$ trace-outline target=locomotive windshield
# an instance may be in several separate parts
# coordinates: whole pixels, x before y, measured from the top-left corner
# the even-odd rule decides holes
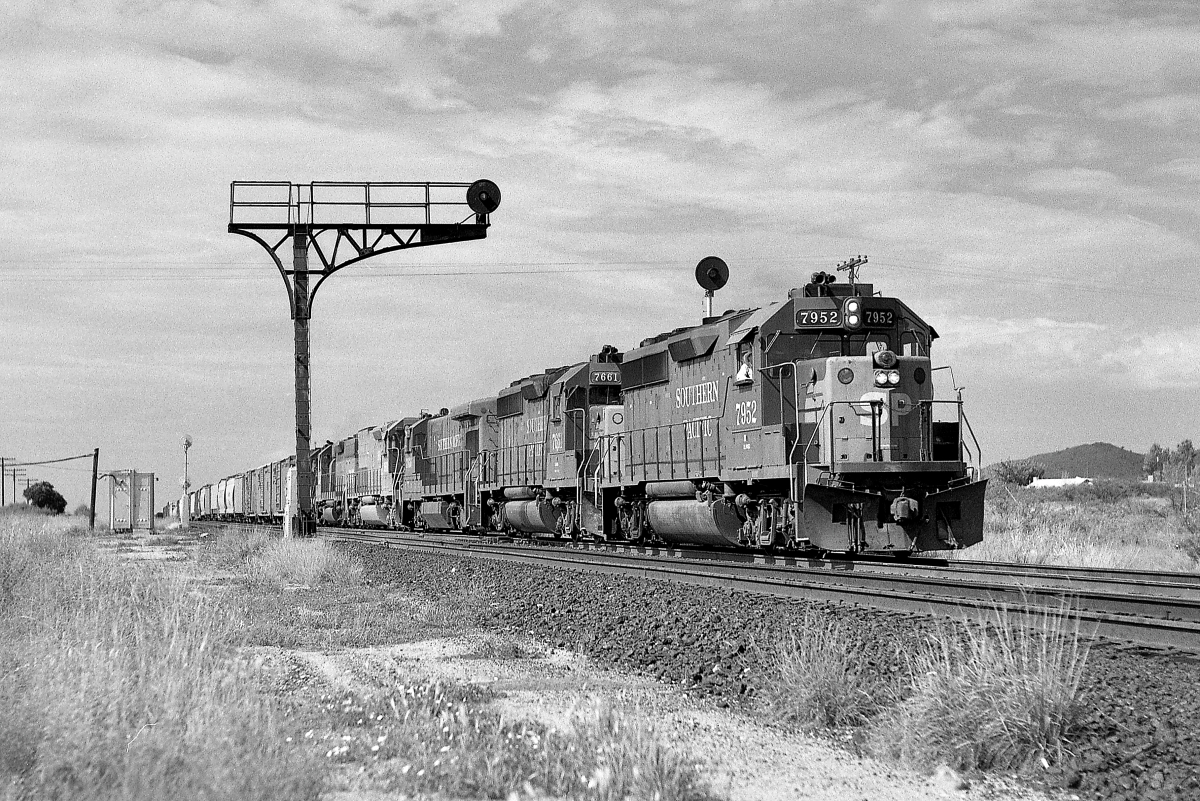
[[[781,334],[767,339],[764,345],[765,351],[764,366],[768,367],[791,362],[827,358],[837,356],[860,356],[873,354],[881,350],[894,350],[895,338],[892,331],[873,330],[853,333],[846,333],[839,331],[828,331],[816,333]]]

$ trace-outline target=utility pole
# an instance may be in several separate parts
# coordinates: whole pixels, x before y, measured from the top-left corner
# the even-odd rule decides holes
[[[14,503],[16,503],[18,498],[17,485],[18,477],[24,477],[27,471],[23,468],[19,468],[14,466],[15,467],[8,468],[8,475],[12,477],[12,486]]]
[[[5,462],[14,457],[0,457],[0,508],[6,505],[4,477],[6,473]]]
[[[98,474],[98,465],[99,449],[97,446],[93,453],[93,462],[91,492],[89,528],[93,533],[95,529],[96,501]]]
[[[486,238],[490,213],[498,207],[501,197],[499,189],[492,181],[480,180],[473,183],[446,183],[232,182],[228,232],[245,236],[262,246],[275,263],[287,289],[294,332],[296,489],[299,513],[294,531],[301,536],[315,533],[314,484],[310,461],[311,424],[310,321],[312,300],[323,281],[339,269],[372,256],[402,249]],[[291,266],[286,267],[281,257],[291,239]],[[310,265],[310,253],[316,256],[316,269]]]

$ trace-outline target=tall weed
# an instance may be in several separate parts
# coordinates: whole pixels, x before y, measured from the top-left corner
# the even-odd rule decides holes
[[[1028,610],[1024,614],[1033,619],[1033,627],[1023,627],[1009,610],[998,609],[987,627],[964,623],[927,643],[914,657],[908,697],[875,724],[870,739],[874,751],[926,769],[944,763],[958,769],[1022,769],[1043,758],[1051,763],[1062,758],[1066,741],[1081,712],[1078,691],[1088,652],[1087,640],[1081,636],[1078,619],[1065,608],[1047,611]]]
[[[880,674],[877,667],[864,653],[865,644],[852,636],[849,627],[837,620],[806,613],[798,629],[790,631],[771,648],[759,653],[767,675],[759,696],[771,716],[783,722],[809,728],[850,726],[862,724],[895,699],[896,684]]]

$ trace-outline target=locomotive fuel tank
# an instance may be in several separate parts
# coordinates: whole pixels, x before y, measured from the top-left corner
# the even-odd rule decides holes
[[[739,544],[739,534],[742,524],[735,506],[723,498],[707,501],[692,499],[655,500],[648,503],[646,507],[647,518],[654,532],[664,541],[675,544],[692,544],[722,546],[735,546]]]
[[[387,504],[381,503],[379,498],[372,496],[364,496],[359,507],[359,514],[361,521],[364,525],[383,527],[387,527],[390,508]]]
[[[544,500],[527,500],[525,501],[508,501],[503,504],[503,514],[505,523],[524,533],[553,533],[557,531],[563,512],[563,507]]]

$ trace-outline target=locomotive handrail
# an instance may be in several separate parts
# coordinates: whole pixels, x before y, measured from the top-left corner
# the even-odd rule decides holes
[[[871,434],[872,442],[871,450],[874,461],[882,461],[881,443],[881,429],[884,401],[876,399],[866,400],[859,400],[838,400],[829,402],[826,406],[827,411],[838,405],[845,405],[850,407],[856,415],[860,414],[854,407],[866,405],[870,406],[872,422],[871,426],[872,430]],[[830,414],[829,448],[829,468],[831,473],[836,473],[837,460],[833,451],[834,433],[834,418]]]
[[[626,435],[639,435],[643,457],[642,466],[647,475],[645,480],[663,480],[663,463],[661,456],[661,430],[667,429],[668,450],[674,454],[674,428],[684,427],[684,449],[683,478],[690,477],[692,459],[687,444],[686,429],[687,425],[694,425],[700,441],[698,463],[699,470],[702,475],[708,463],[715,461],[716,465],[715,470],[719,473],[722,461],[721,438],[718,424],[723,415],[711,415],[685,421],[664,423],[599,436],[599,441],[616,439],[618,446],[618,464],[621,464],[620,444]],[[706,455],[705,443],[710,437],[705,435],[704,426],[706,422],[714,423],[711,439],[715,444],[716,453],[711,457]],[[644,457],[650,452],[646,443],[649,432],[654,432],[653,464],[654,472],[653,478],[649,476],[651,462]],[[666,477],[672,479],[676,477],[676,461],[672,458],[667,464],[670,472]],[[624,468],[619,472],[624,475]]]
[[[916,401],[922,408],[923,419],[921,428],[922,444],[922,461],[932,460],[931,453],[929,459],[925,459],[926,453],[926,441],[932,449],[932,442],[933,406],[938,405],[955,405],[958,420],[959,456],[960,461],[968,462],[971,460],[963,459],[964,452],[975,461],[977,469],[982,469],[982,460],[981,447],[966,415],[962,400],[942,400],[931,399]],[[963,426],[976,447],[972,450],[963,437]]]
[[[541,473],[539,477],[538,452],[536,448],[545,443],[539,442],[501,446],[487,452],[492,453],[496,464],[495,481],[500,481],[502,476],[514,477],[524,484],[544,484],[546,462],[544,456],[540,463]]]

